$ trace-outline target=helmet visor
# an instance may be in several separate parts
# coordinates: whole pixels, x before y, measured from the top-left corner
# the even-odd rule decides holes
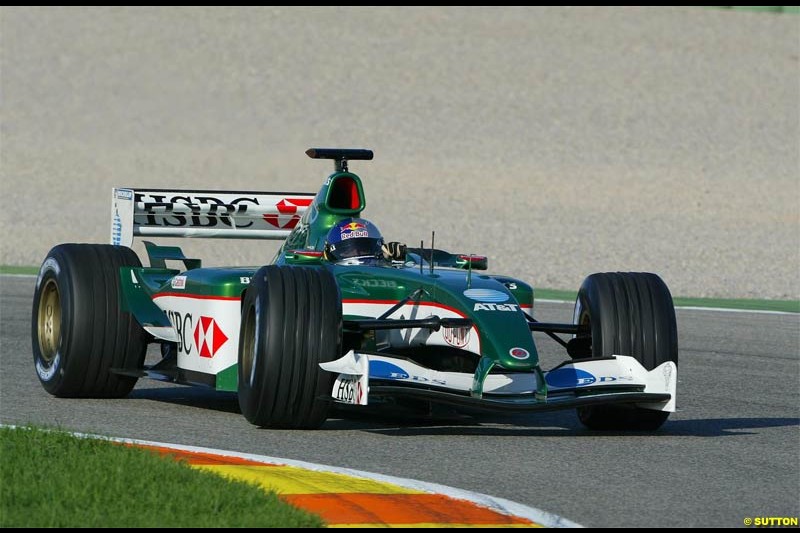
[[[378,256],[381,252],[381,243],[380,239],[368,238],[352,238],[331,245],[329,252],[336,261],[356,257]]]

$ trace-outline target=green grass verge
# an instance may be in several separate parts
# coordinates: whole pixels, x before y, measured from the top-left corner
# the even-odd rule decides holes
[[[800,300],[774,300],[740,299],[697,298],[687,297],[674,297],[674,305],[681,306],[718,308],[750,310],[757,310],[776,311],[800,313]],[[575,301],[576,291],[537,288],[535,294],[537,299],[561,300],[566,301]],[[0,274],[27,274],[34,275],[38,274],[38,268],[0,265]]]
[[[77,438],[65,433],[22,428],[0,428],[0,527],[323,527],[321,519],[282,502],[274,493],[268,493],[254,485],[228,480],[212,473],[193,469],[187,465],[142,449],[128,447],[97,439]]]
[[[576,291],[559,290],[549,289],[535,288],[534,293],[535,299],[557,300],[566,301],[575,301],[577,293]]]
[[[37,267],[17,266],[0,265],[0,274],[32,275],[37,275],[39,270]]]

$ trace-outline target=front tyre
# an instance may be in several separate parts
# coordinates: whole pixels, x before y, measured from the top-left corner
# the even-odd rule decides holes
[[[304,429],[317,429],[326,420],[330,402],[325,399],[330,396],[334,375],[319,368],[320,363],[331,361],[340,356],[342,339],[342,311],[340,295],[334,276],[323,268],[294,267],[267,265],[258,270],[249,285],[243,300],[238,363],[238,395],[241,411],[248,421],[261,427]]]
[[[575,305],[574,324],[589,326],[591,349],[587,355],[596,358],[618,355],[632,356],[649,371],[668,361],[678,364],[678,342],[675,312],[670,291],[660,277],[651,273],[622,273],[598,273],[588,276],[581,285]],[[667,420],[669,412],[641,408],[631,405],[600,405],[577,408],[579,419],[588,428],[598,430],[656,430]]]
[[[130,314],[120,310],[120,267],[141,267],[139,259],[131,249],[119,246],[87,244],[62,244],[51,249],[41,267],[34,294],[32,314],[32,347],[35,369],[42,386],[51,394],[61,397],[125,397],[136,383],[137,378],[114,374],[111,369],[138,369],[142,367],[147,343],[147,334]]]

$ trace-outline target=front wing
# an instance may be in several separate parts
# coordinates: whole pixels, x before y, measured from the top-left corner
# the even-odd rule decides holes
[[[354,405],[368,405],[370,397],[407,397],[481,410],[498,411],[528,411],[562,409],[588,405],[626,403],[649,409],[671,412],[676,411],[677,366],[672,362],[667,362],[648,372],[634,357],[618,355],[605,358],[568,361],[543,374],[547,389],[547,395],[537,394],[539,379],[535,373],[491,373],[485,379],[482,396],[473,395],[473,374],[432,370],[407,359],[376,353],[351,351],[340,359],[320,365],[322,369],[337,374],[331,396],[335,402]]]

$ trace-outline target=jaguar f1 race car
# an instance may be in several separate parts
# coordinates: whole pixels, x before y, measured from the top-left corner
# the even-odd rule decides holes
[[[32,341],[35,369],[45,390],[59,397],[124,397],[142,376],[236,392],[243,415],[256,426],[315,429],[323,424],[333,403],[379,408],[403,404],[444,405],[457,410],[509,412],[576,408],[581,422],[591,429],[657,430],[675,409],[678,354],[676,320],[670,291],[657,275],[649,273],[597,273],[586,278],[579,290],[572,323],[546,323],[535,319],[533,286],[506,276],[485,274],[487,258],[426,247],[386,246],[373,224],[359,218],[366,205],[361,178],[348,170],[348,161],[373,159],[372,151],[357,149],[309,149],[310,158],[334,160],[335,168],[317,194],[167,190],[116,188],[112,191],[111,244],[60,244],[51,250],[42,264],[36,284],[32,315]],[[186,257],[179,247],[144,242],[150,265],[145,268],[130,247],[134,237],[172,237],[176,236],[284,240],[277,254],[267,266],[202,268],[201,260]],[[541,367],[532,332],[544,332],[565,348],[567,358],[548,371]],[[160,343],[160,361],[145,365],[146,347],[152,343]]]

